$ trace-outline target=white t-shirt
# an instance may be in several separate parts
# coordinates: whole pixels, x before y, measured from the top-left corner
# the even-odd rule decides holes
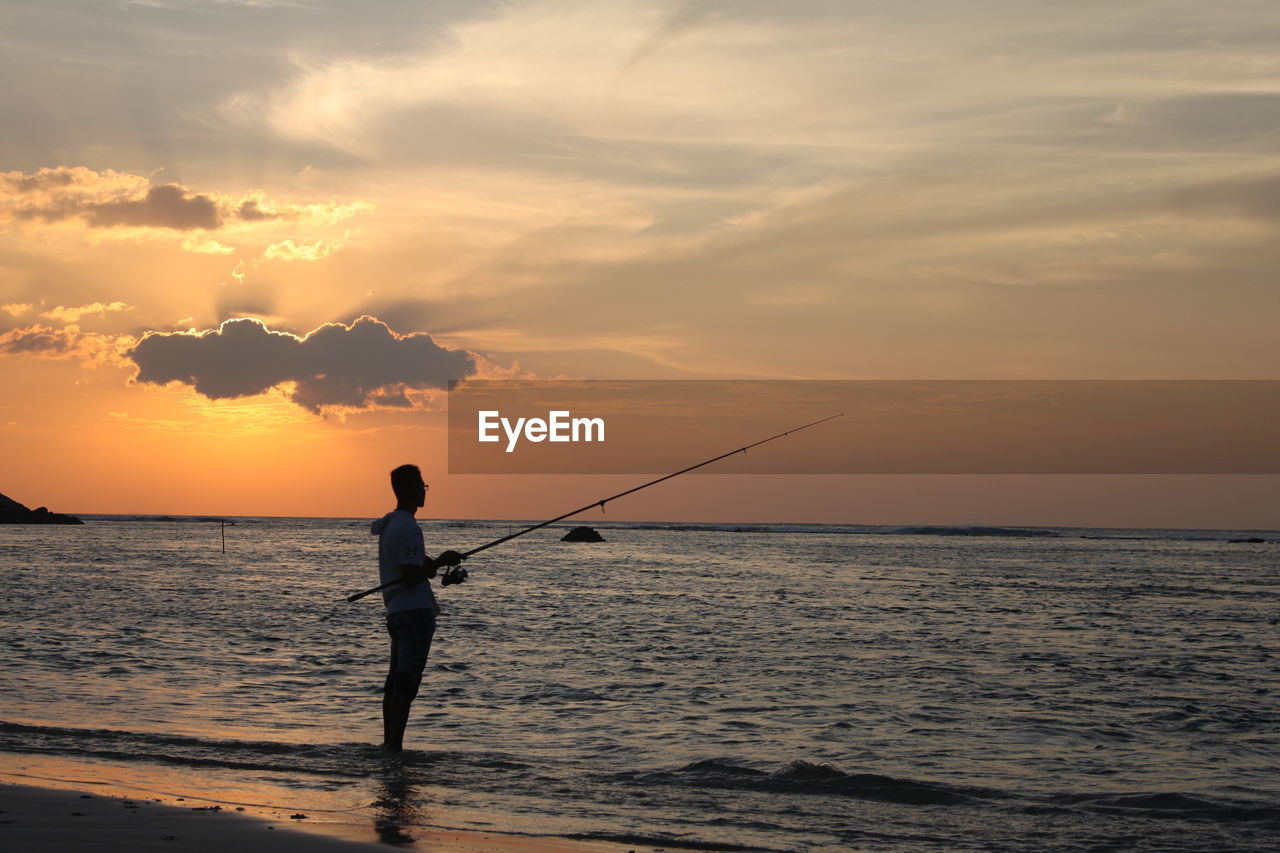
[[[402,510],[396,510],[373,522],[371,526],[371,533],[379,536],[379,566],[381,583],[386,583],[401,577],[400,565],[424,565],[426,561],[422,532],[413,515]],[[439,608],[429,580],[424,580],[411,588],[400,582],[382,590],[383,599],[388,614],[414,609],[426,609],[438,612]]]

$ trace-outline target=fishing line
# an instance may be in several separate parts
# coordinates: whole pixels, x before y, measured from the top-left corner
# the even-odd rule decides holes
[[[616,494],[575,509],[548,520],[533,525],[462,553],[460,558],[465,559],[477,553],[583,512],[598,506],[603,511],[607,503],[739,453],[743,453],[752,448],[842,416],[842,412],[777,434],[687,467]],[[393,585],[402,582],[398,577],[397,579],[347,597],[347,602],[353,602]]]

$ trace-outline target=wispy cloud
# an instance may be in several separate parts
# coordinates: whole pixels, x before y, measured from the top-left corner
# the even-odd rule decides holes
[[[546,156],[570,137],[656,139],[706,142],[716,137],[776,141],[794,137],[794,126],[809,105],[795,93],[821,79],[817,68],[770,60],[795,59],[797,33],[821,34],[822,28],[799,17],[790,21],[753,20],[752,13],[689,12],[680,4],[635,2],[599,3],[553,0],[549,2],[514,2],[435,32],[419,51],[394,55],[309,56],[295,51],[296,71],[285,85],[239,92],[223,101],[221,113],[240,126],[266,127],[281,137],[324,145],[366,156],[398,146],[400,138],[440,124],[465,136],[469,128],[481,134],[477,155],[516,154],[521,143]]]
[[[123,311],[132,310],[133,307],[121,301],[116,301],[109,303],[96,302],[91,304],[75,307],[65,307],[60,305],[55,308],[42,312],[40,316],[44,318],[58,320],[69,324],[78,323],[81,318],[88,315],[101,315]]]
[[[196,254],[228,255],[236,252],[235,247],[226,245],[213,238],[189,237],[182,241],[181,248],[185,251]]]
[[[340,244],[319,241],[312,243],[296,243],[292,240],[285,240],[267,247],[263,251],[261,257],[269,260],[300,261],[316,261],[327,257],[340,248]]]

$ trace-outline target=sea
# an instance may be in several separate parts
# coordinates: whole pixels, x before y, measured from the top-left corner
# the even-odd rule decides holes
[[[401,760],[380,751],[380,702],[388,645],[379,595],[348,603],[346,597],[378,583],[369,519],[91,517],[80,527],[1,526],[0,780],[33,784],[109,784],[201,802],[245,803],[353,825],[405,845],[428,827],[561,836],[672,850],[747,851],[1267,851],[1280,849],[1280,532],[1258,531],[828,525],[593,523],[603,543],[562,543],[567,524],[541,530],[470,557],[467,583],[436,590],[444,608]],[[428,548],[468,550],[522,528],[521,522],[422,520]]]

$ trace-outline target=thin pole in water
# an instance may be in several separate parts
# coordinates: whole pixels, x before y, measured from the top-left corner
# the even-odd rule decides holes
[[[604,504],[728,457],[791,434],[842,416],[842,412],[769,437],[658,478],[603,499],[586,505],[543,522],[528,527],[465,552],[461,556],[465,559],[479,552],[539,529],[597,506],[604,510]],[[353,602],[400,582],[400,578],[381,585],[347,597],[347,602]]]
[[[222,544],[222,553],[226,553],[225,529],[226,523],[225,519],[221,519],[220,521]]]

